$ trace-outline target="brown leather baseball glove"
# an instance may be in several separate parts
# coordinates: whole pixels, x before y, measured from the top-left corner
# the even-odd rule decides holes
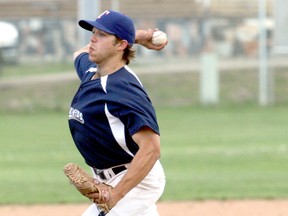
[[[103,211],[104,213],[108,213],[110,209],[109,205],[111,186],[106,184],[102,183],[99,182],[87,173],[87,172],[77,165],[73,163],[69,163],[64,166],[63,170],[65,174],[69,179],[71,184],[75,186],[78,191],[83,195],[89,198],[89,194],[96,193],[100,194],[98,199],[93,199],[92,201],[98,206],[99,210]]]

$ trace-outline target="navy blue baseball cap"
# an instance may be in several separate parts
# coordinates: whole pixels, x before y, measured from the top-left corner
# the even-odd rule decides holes
[[[78,24],[83,28],[89,31],[92,31],[93,27],[94,27],[109,34],[110,34],[114,35],[123,40],[126,40],[129,44],[131,47],[134,43],[135,39],[135,28],[132,19],[125,15],[121,13],[112,10],[108,10],[99,15],[95,21],[81,20],[80,20]]]

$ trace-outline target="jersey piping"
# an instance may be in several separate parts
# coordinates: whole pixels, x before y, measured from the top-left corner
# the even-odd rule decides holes
[[[111,128],[112,133],[114,137],[117,142],[125,152],[127,152],[129,155],[134,156],[128,148],[128,147],[125,140],[124,124],[117,118],[115,117],[108,111],[107,104],[105,104],[105,112],[109,122],[109,124]]]

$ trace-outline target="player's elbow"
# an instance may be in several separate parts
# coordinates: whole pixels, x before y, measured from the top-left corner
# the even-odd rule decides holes
[[[74,52],[73,56],[73,60],[74,60],[83,52],[79,51],[75,51],[77,52]]]
[[[151,147],[151,152],[150,152],[152,160],[156,160],[155,161],[159,159],[160,159],[161,155],[160,143],[158,141],[156,144],[155,142],[152,146],[154,147],[152,149]]]
[[[160,144],[159,142],[149,142],[151,143],[146,143],[144,146],[144,144],[140,146],[140,151],[144,157],[149,158],[149,161],[156,161],[161,157]]]

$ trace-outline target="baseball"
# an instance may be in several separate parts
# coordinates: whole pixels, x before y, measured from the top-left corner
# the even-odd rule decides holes
[[[152,38],[152,44],[158,46],[159,46],[167,42],[167,38],[166,33],[165,33],[161,31],[158,30],[154,32]]]

